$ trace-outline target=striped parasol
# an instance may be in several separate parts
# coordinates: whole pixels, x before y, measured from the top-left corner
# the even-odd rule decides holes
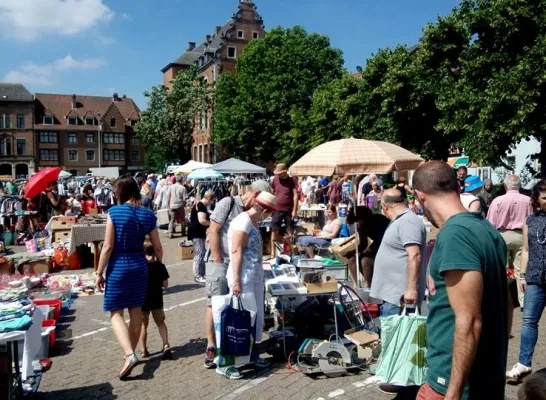
[[[295,176],[302,175],[323,176],[339,175],[372,174],[386,174],[395,171],[414,170],[425,161],[421,157],[399,146],[387,142],[350,138],[323,143],[310,151],[291,166],[290,173]]]

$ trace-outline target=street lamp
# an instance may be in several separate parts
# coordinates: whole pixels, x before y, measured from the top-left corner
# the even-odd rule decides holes
[[[102,130],[102,122],[101,115],[102,114],[98,113],[98,160],[98,165],[99,169],[101,167],[102,159],[102,140],[101,136]]]

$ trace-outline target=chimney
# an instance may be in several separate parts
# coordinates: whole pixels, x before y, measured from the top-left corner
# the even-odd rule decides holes
[[[76,96],[74,93],[72,96],[72,109],[77,109],[77,103]]]
[[[119,101],[120,100],[118,94],[119,93],[113,93],[113,102]]]
[[[217,34],[221,31],[222,27],[220,26],[216,26],[216,34]]]
[[[191,51],[195,49],[196,45],[196,43],[194,42],[188,42],[188,47],[187,51]]]
[[[205,43],[209,43],[211,40],[211,35],[206,35],[205,39]]]

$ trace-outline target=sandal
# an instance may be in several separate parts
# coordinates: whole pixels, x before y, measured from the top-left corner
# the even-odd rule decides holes
[[[148,358],[150,357],[150,353],[146,350],[144,351],[139,351],[140,357],[141,358]]]
[[[231,380],[237,380],[242,378],[242,375],[236,367],[232,366],[228,366],[226,367],[220,367],[216,368],[216,373],[225,377]]]
[[[129,363],[126,368],[121,371],[119,375],[119,379],[121,380],[125,380],[130,374],[134,368],[139,362],[140,361],[136,355],[136,354],[132,353],[132,354],[127,355],[123,358],[126,360],[129,360]]]
[[[172,352],[168,344],[165,344],[163,348],[163,354],[162,359],[165,360],[172,360]]]

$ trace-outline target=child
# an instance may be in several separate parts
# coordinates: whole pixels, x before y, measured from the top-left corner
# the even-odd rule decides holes
[[[165,323],[165,314],[163,308],[163,288],[167,288],[169,276],[165,265],[157,261],[151,241],[147,236],[144,247],[149,269],[147,294],[145,302],[142,308],[142,316],[143,326],[140,338],[141,356],[145,358],[149,357],[150,355],[147,349],[147,329],[149,321],[150,312],[151,313],[159,331],[163,344],[163,359],[168,360],[172,359],[172,353],[169,344],[167,327]]]

